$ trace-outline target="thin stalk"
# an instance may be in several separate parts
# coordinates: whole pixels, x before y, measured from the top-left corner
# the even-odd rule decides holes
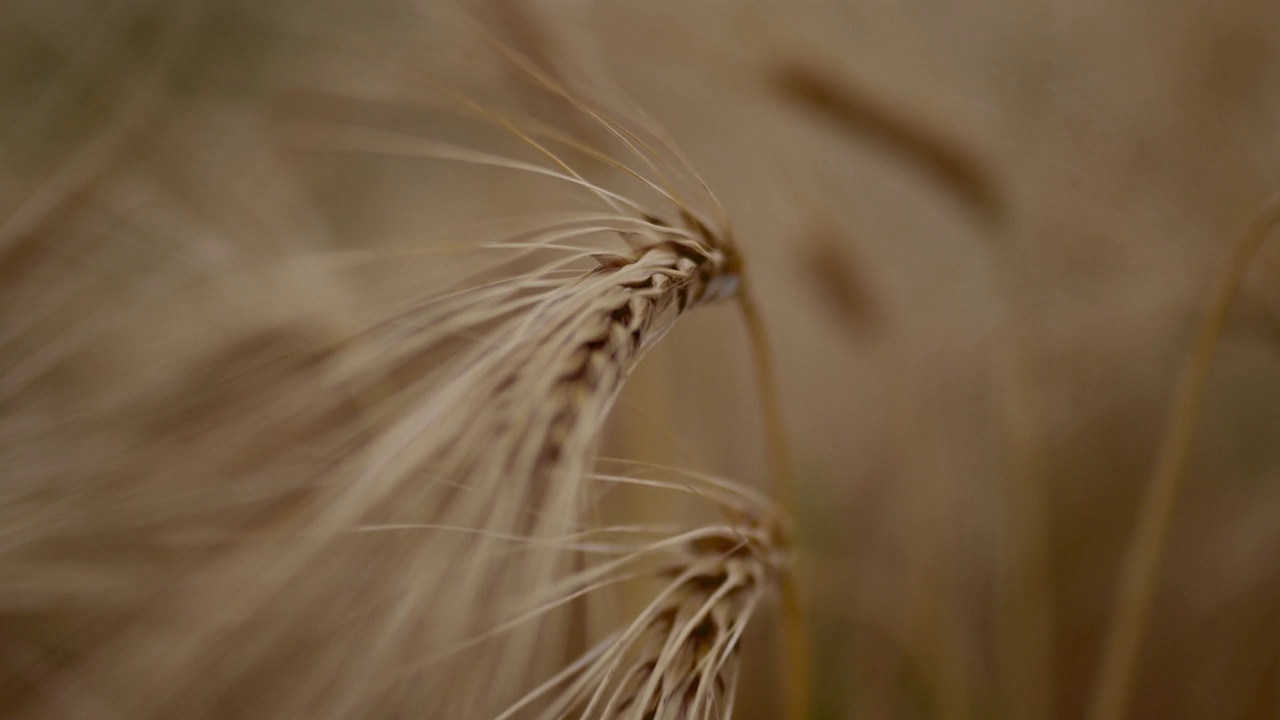
[[[739,307],[747,328],[763,412],[769,461],[775,499],[786,510],[794,509],[794,480],[792,460],[777,378],[777,372],[765,323],[745,280],[738,293]],[[810,659],[810,645],[799,587],[793,569],[783,573],[780,582],[782,631],[785,657],[784,716],[787,720],[803,720],[809,715]]]
[[[1126,713],[1137,651],[1150,609],[1159,563],[1192,447],[1196,425],[1213,364],[1229,314],[1251,264],[1273,227],[1280,221],[1280,194],[1269,200],[1254,219],[1243,240],[1237,246],[1213,294],[1212,301],[1181,372],[1156,463],[1129,546],[1109,632],[1104,649],[1090,713],[1091,720],[1118,720]]]

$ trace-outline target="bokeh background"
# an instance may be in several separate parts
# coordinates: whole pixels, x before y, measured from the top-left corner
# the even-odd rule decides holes
[[[952,3],[932,0],[474,0],[465,6],[434,0],[93,1],[9,0],[0,7],[0,206],[11,238],[39,204],[66,202],[121,156],[157,154],[173,167],[171,192],[204,198],[212,223],[241,238],[268,226],[299,243],[351,249],[433,242],[450,228],[538,209],[584,207],[582,194],[501,172],[387,158],[264,158],[254,148],[280,142],[288,123],[365,115],[496,152],[521,152],[500,135],[435,111],[409,65],[483,102],[540,116],[585,139],[606,143],[598,128],[488,59],[475,21],[562,80],[635,117],[642,111],[670,132],[727,210],[771,330],[801,489],[794,512],[814,647],[814,718],[1072,718],[1086,715],[1127,547],[1181,367],[1214,284],[1253,214],[1280,185],[1280,5],[1266,0]],[[1280,242],[1252,267],[1222,340],[1137,658],[1131,718],[1280,718]],[[629,385],[610,432],[609,453],[703,470],[763,486],[767,477],[760,406],[743,326],[728,306],[691,314],[648,359]],[[776,718],[775,664],[763,650],[752,657],[740,717]],[[586,166],[592,178],[630,188],[606,168]]]

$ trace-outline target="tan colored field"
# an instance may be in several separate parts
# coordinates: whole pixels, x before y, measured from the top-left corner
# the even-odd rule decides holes
[[[456,462],[458,477],[478,478],[490,445],[449,453],[486,435],[421,422],[440,449],[398,438],[397,420],[462,386],[450,366],[478,336],[521,340],[495,315],[418,349],[409,330],[356,353],[351,337],[433,307],[427,332],[454,317],[440,292],[463,277],[500,278],[482,244],[518,236],[529,213],[601,211],[595,183],[676,224],[680,217],[644,182],[572,145],[594,145],[649,180],[660,171],[606,126],[499,58],[494,37],[658,146],[668,133],[727,213],[699,267],[737,251],[769,330],[793,463],[792,548],[810,643],[812,719],[1280,718],[1280,242],[1262,243],[1230,306],[1205,383],[1196,385],[1194,349],[1237,249],[1280,190],[1280,5],[1270,1],[945,3],[937,0],[472,0],[469,20],[446,0],[118,0],[8,0],[0,5],[0,712],[25,717],[491,717],[583,650],[611,611],[636,614],[650,598],[642,590],[574,599],[506,645],[483,646],[456,663],[427,661],[468,603],[430,605],[441,577],[486,595],[552,585],[562,564],[442,570],[469,542],[390,539],[298,558],[261,549],[320,518],[407,523],[416,504],[457,505],[409,482]],[[632,344],[639,365],[607,346],[621,392],[596,443],[614,374],[563,401],[583,413],[582,464],[600,453],[732,479],[774,496],[759,380],[746,327],[732,303],[692,309],[654,295],[652,338]],[[735,718],[781,718],[789,666],[773,590],[745,635]],[[560,170],[502,124],[555,128],[579,185],[511,169],[425,157],[462,147]],[[711,501],[619,494],[587,503],[591,522],[703,521]],[[325,474],[367,451],[406,481],[375,500],[323,494],[379,473]],[[535,392],[486,426],[498,439],[561,406]],[[528,505],[549,514],[558,475],[531,474]],[[663,269],[693,287],[691,305],[711,304],[718,279]],[[366,384],[334,380],[330,368],[361,368],[395,354]],[[362,612],[400,620],[363,626]]]

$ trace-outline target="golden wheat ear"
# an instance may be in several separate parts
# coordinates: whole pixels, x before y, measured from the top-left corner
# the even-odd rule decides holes
[[[600,532],[623,541],[596,547],[599,559],[552,590],[552,598],[535,598],[535,611],[585,592],[593,596],[624,592],[634,599],[648,597],[600,626],[601,638],[577,659],[525,695],[498,717],[558,718],[563,717],[622,718],[729,718],[732,714],[742,636],[752,616],[777,593],[779,573],[785,572],[788,557],[777,541],[777,514],[773,504],[730,482],[708,476],[624,462],[618,474],[594,475],[595,483],[623,493],[670,492],[689,499],[693,507],[711,511],[710,516],[682,525],[634,525],[600,528]]]

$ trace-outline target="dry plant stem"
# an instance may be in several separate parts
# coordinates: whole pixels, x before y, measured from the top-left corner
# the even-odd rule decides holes
[[[1002,349],[1003,370],[994,381],[1001,389],[1006,434],[1011,446],[1005,493],[1009,504],[1005,521],[1009,538],[1001,613],[1006,620],[1001,642],[1005,664],[1002,675],[1008,682],[1003,699],[1006,717],[1045,720],[1052,717],[1053,673],[1052,623],[1054,600],[1048,566],[1047,501],[1039,464],[1039,429],[1034,408],[1029,407],[1028,358],[1020,346]],[[1025,332],[1010,329],[1014,338],[1025,337]]]
[[[744,281],[738,296],[739,306],[748,330],[752,354],[760,390],[768,448],[768,458],[772,475],[776,500],[785,507],[791,507],[793,498],[793,476],[792,463],[775,368],[767,328],[749,287]]]
[[[743,282],[738,295],[739,306],[748,330],[763,410],[776,501],[784,508],[794,508],[794,491],[793,468],[769,337],[761,314],[747,283]],[[809,690],[811,673],[809,668],[810,656],[809,639],[799,590],[793,570],[782,573],[780,581],[784,643],[786,654],[785,719],[802,720],[808,716]]]
[[[807,65],[799,63],[784,63],[776,70],[775,81],[778,87],[789,99],[826,117],[849,133],[882,143],[934,177],[985,220],[995,223],[1003,213],[1000,194],[987,164],[932,123],[885,105],[880,99],[842,79],[836,79]]]
[[[784,719],[789,720],[804,720],[809,716],[810,658],[810,644],[802,600],[793,570],[781,574],[780,579],[784,641],[786,649],[786,683],[784,702]]]
[[[1160,557],[1191,451],[1194,431],[1218,347],[1231,309],[1253,259],[1275,225],[1280,222],[1280,199],[1279,195],[1269,200],[1253,221],[1243,241],[1239,243],[1213,295],[1212,305],[1200,326],[1197,337],[1180,375],[1156,463],[1126,557],[1110,631],[1106,640],[1089,717],[1095,720],[1118,720],[1126,714],[1137,650],[1146,621],[1154,591]]]
[[[1000,713],[1009,719],[1048,720],[1052,717],[1054,596],[1049,571],[1048,503],[1041,466],[1042,444],[1041,411],[1036,406],[1034,369],[1029,350],[1033,345],[1034,318],[1028,313],[1026,298],[1033,292],[1025,283],[1028,274],[1021,269],[1028,266],[1005,225],[992,270],[999,273],[1007,310],[995,349],[992,381],[1008,447],[1004,489],[1007,506],[1004,515],[1004,530],[1008,538],[1001,585],[1001,649],[1003,686]]]

